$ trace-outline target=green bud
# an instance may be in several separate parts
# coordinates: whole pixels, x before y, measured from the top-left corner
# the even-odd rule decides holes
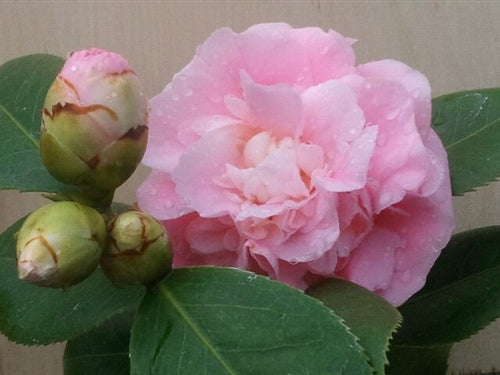
[[[127,211],[113,218],[108,226],[109,238],[108,245],[101,260],[102,268],[109,279],[116,285],[121,286],[139,284],[149,284],[159,280],[165,276],[171,271],[172,257],[171,245],[163,226],[155,219],[146,213],[135,211]]]
[[[106,228],[104,220],[100,214],[92,208],[73,202],[56,202],[38,209],[28,216],[17,235],[17,261],[19,278],[43,286],[58,288],[66,288],[81,281],[93,272],[99,263],[106,241]]]
[[[40,147],[42,159],[47,169],[56,179],[67,184],[93,188],[100,191],[113,191],[126,180],[135,170],[145,151],[148,130],[147,125],[147,100],[144,94],[139,80],[124,58],[114,53],[96,49],[92,49],[75,53],[69,56],[61,71],[48,91],[43,108]]]

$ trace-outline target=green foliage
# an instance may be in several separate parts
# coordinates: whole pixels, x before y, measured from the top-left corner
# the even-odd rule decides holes
[[[64,186],[55,180],[46,170],[40,158],[38,142],[41,124],[41,112],[47,91],[57,75],[63,64],[63,59],[51,55],[38,54],[26,56],[11,60],[0,66],[0,131],[1,135],[0,140],[0,189],[17,189],[21,191],[35,191],[56,192],[65,190]]]
[[[137,305],[144,294],[144,288],[140,287],[123,289],[118,289],[110,283],[99,269],[86,280],[66,290],[46,288],[40,287],[18,279],[16,271],[15,240],[14,236],[22,224],[21,219],[0,236],[0,273],[1,277],[0,290],[0,331],[12,341],[27,345],[40,345],[52,343],[75,337],[94,328],[116,314]]]
[[[388,371],[389,375],[405,373],[409,375],[428,374],[445,375],[449,351],[453,343],[466,339],[493,321],[500,317],[500,225],[472,230],[455,235],[444,250],[429,274],[425,287],[399,308],[403,316],[403,325],[395,336],[388,355],[390,364]]]
[[[453,93],[433,99],[432,124],[442,141],[448,154],[453,192],[454,195],[460,195],[500,178],[500,149],[499,145],[500,133],[500,88],[494,88]]]
[[[243,374],[247,375],[314,374],[345,374],[360,375],[373,373],[363,349],[339,318],[317,300],[307,296],[300,291],[251,273],[228,268],[200,267],[175,270],[170,277],[147,293],[139,309],[132,329],[131,346],[131,374],[136,375],[176,373],[181,374]]]
[[[342,318],[353,334],[359,338],[359,342],[364,348],[377,375],[383,375],[387,359],[385,354],[388,349],[390,338],[401,322],[401,316],[398,310],[381,297],[353,283],[338,279],[330,279],[308,290],[309,294],[319,299],[337,315]]]
[[[64,375],[122,375],[130,373],[129,348],[130,330],[133,318],[133,313],[125,312],[114,317],[101,326],[93,330],[74,339],[68,341],[64,355]]]
[[[430,346],[392,345],[388,355],[389,361],[389,365],[386,370],[386,375],[446,375],[448,366],[447,362],[451,345],[447,344],[438,346]]]
[[[469,337],[493,321],[500,317],[500,225],[472,230],[455,235],[444,250],[429,274],[425,287],[400,307],[404,323],[395,338],[395,343],[399,344],[424,345],[437,345],[453,343]]]

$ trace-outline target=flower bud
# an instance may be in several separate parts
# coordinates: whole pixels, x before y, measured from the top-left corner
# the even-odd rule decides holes
[[[135,211],[129,211],[121,214],[112,219],[108,226],[109,240],[108,245],[101,260],[101,264],[105,273],[114,284],[120,286],[139,284],[148,284],[161,279],[171,271],[172,255],[170,242],[162,225],[155,219],[146,213]]]
[[[102,254],[106,241],[106,228],[104,220],[98,212],[91,208],[74,202],[56,202],[38,209],[28,216],[17,235],[17,258],[19,278],[42,286],[66,288],[81,281],[94,271]]]
[[[119,55],[99,49],[91,49],[77,52],[70,55],[61,71],[48,91],[43,108],[40,142],[41,156],[48,171],[57,179],[67,184],[93,187],[101,191],[113,191],[133,173],[143,156],[147,140],[147,101],[138,78],[131,69],[126,60]]]

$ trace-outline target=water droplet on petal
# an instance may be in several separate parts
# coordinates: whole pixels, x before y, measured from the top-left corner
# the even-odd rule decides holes
[[[76,65],[72,65],[70,68],[70,69],[72,72],[76,72],[78,70],[78,66]]]
[[[398,109],[394,109],[390,111],[385,116],[387,120],[393,120],[398,117],[399,113],[400,115],[400,110]]]
[[[189,89],[184,92],[184,96],[188,97],[193,95],[193,90]]]

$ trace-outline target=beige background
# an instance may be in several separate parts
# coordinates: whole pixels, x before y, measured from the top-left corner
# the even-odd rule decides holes
[[[393,58],[405,61],[428,76],[435,96],[456,90],[500,86],[500,2],[494,1],[412,1],[148,1],[12,1],[0,0],[0,63],[25,54],[43,52],[64,56],[67,52],[93,46],[109,49],[125,55],[143,81],[150,97],[160,91],[176,71],[180,70],[192,57],[195,47],[218,27],[229,26],[236,31],[242,31],[252,24],[273,21],[285,21],[296,27],[316,25],[326,29],[332,28],[345,35],[359,40],[355,46],[358,62],[387,58]],[[14,345],[1,336],[0,341],[0,375],[62,375],[62,344],[44,348],[26,348]],[[451,357],[451,366],[458,373],[463,370],[500,368],[500,326],[498,322],[489,327],[480,335],[455,347]],[[456,199],[457,230],[500,223],[500,183],[496,183],[475,193]],[[14,192],[1,192],[0,197],[0,230],[3,230],[15,220],[43,203],[42,199],[36,194],[21,195]],[[148,171],[141,169],[119,192],[119,200],[134,202],[134,190]]]

